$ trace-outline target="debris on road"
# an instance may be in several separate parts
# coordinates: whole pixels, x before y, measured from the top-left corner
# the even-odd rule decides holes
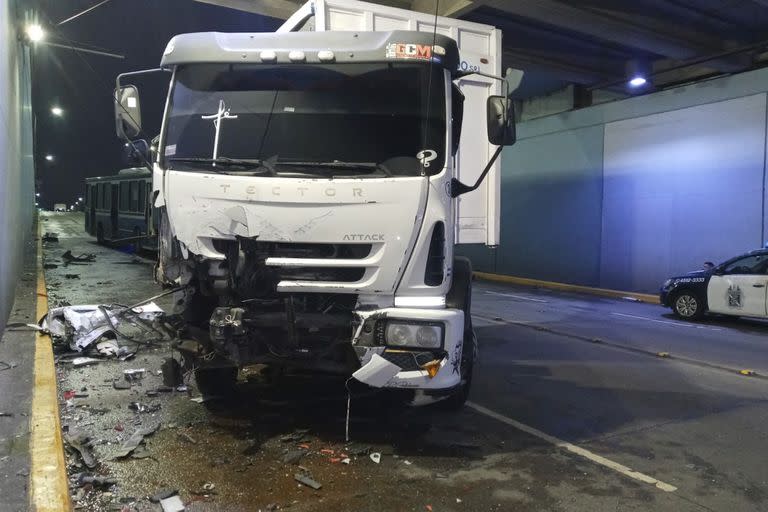
[[[58,233],[52,232],[46,232],[42,237],[42,242],[58,242],[59,240]]]
[[[369,455],[370,458],[374,463],[379,464],[381,460],[381,453],[377,452],[374,452]]]
[[[127,369],[123,371],[124,379],[130,383],[134,383],[140,380],[142,380],[146,372],[145,368],[137,368],[133,369]]]
[[[78,357],[71,360],[72,366],[78,367],[102,362],[102,360],[100,359],[89,357]]]
[[[283,457],[282,462],[286,464],[298,464],[301,460],[307,453],[307,451],[302,449],[297,449],[293,450],[289,450]]]
[[[51,335],[55,339],[68,342],[72,350],[80,352],[104,336],[117,340],[123,337],[131,341],[137,341],[133,335],[128,336],[117,330],[123,324],[128,324],[142,333],[135,336],[142,336],[142,341],[149,341],[145,338],[162,339],[165,335],[153,326],[153,322],[164,315],[163,310],[153,302],[144,305],[130,308],[119,306],[90,305],[67,306],[50,309],[43,321],[43,326]]]
[[[177,433],[177,436],[181,439],[190,444],[197,444],[197,440],[196,440],[186,432],[182,431]]]
[[[113,382],[113,388],[119,390],[128,390],[132,388],[131,383],[123,380],[117,379],[116,378]]]
[[[160,503],[162,500],[178,494],[178,489],[162,489],[153,495],[148,498],[153,503]]]
[[[91,450],[92,446],[91,439],[87,436],[81,434],[70,436],[65,434],[64,438],[67,444],[80,455],[80,457],[85,465],[89,469],[93,469],[98,466],[98,462]]]
[[[120,347],[118,345],[116,339],[105,339],[102,341],[98,342],[96,346],[96,350],[102,355],[107,356],[116,356],[118,353]]]
[[[67,279],[79,279],[80,277],[80,275],[78,274],[69,273],[64,275],[64,277]]]
[[[82,473],[77,476],[76,480],[79,486],[89,484],[95,487],[107,487],[118,484],[117,478],[98,475],[90,475],[86,473]]]
[[[49,263],[45,263],[43,266],[44,269],[54,269],[58,268],[58,265],[56,264]]]
[[[163,379],[163,385],[170,387],[175,387],[183,384],[183,372],[180,364],[176,359],[171,357],[172,358],[166,358],[161,366],[161,372]]]
[[[355,456],[359,456],[366,455],[370,453],[372,448],[370,445],[351,444],[346,447],[345,451],[350,455]]]
[[[71,250],[67,250],[61,257],[65,262],[92,262],[96,260],[96,255],[91,253],[84,253],[76,256],[72,254]]]
[[[294,475],[294,479],[300,483],[309,487],[315,490],[319,490],[322,486],[322,485],[307,474],[297,473]]]
[[[110,460],[120,459],[128,456],[143,442],[145,437],[154,434],[159,428],[160,424],[157,423],[148,427],[139,427],[128,439],[124,441],[120,448],[110,457]]]
[[[160,502],[163,512],[182,512],[186,509],[181,499],[177,494],[173,496],[169,497],[162,500]]]

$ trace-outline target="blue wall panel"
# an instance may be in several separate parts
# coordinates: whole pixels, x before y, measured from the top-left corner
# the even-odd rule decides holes
[[[763,190],[766,96],[762,94],[657,114],[608,124],[605,129],[605,180],[601,285],[610,288],[653,292],[667,276],[699,268],[705,260],[718,261],[762,245]]]
[[[766,92],[768,88],[768,68],[521,123],[518,128],[519,143],[502,153],[502,191],[501,245],[493,250],[480,246],[459,246],[456,253],[470,255],[477,270],[557,281],[653,293],[667,275],[698,268],[705,259],[715,261],[758,246],[768,239],[768,217],[765,206],[766,132]]]
[[[540,279],[591,285],[597,285],[599,274],[600,244],[601,229],[603,126],[597,126],[521,140],[513,149],[506,151],[502,167],[502,229],[501,244],[497,251],[496,272]]]

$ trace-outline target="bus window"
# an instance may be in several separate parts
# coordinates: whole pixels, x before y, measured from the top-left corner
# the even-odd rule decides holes
[[[119,187],[119,198],[120,196],[119,205],[119,211],[128,211],[129,207],[129,190],[127,182],[120,182]]]
[[[106,184],[102,184],[104,183],[98,185],[98,208],[104,210],[102,209],[106,209]]]
[[[130,181],[130,211],[135,212],[139,211],[138,208],[138,200],[139,196],[138,191],[138,181]]]
[[[145,211],[146,201],[145,187],[146,183],[143,181],[138,181],[138,200],[139,202],[138,207],[138,211],[143,213]]]

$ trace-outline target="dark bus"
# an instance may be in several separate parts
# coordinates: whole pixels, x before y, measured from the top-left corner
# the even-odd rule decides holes
[[[136,250],[143,249],[153,251],[157,249],[157,236],[141,238],[143,236],[156,233],[156,229],[149,229],[156,221],[157,217],[151,204],[152,182],[151,172],[144,168],[130,168],[121,170],[116,176],[86,178],[85,207],[85,227],[87,232],[102,244],[113,242],[125,241],[126,245],[132,245]]]

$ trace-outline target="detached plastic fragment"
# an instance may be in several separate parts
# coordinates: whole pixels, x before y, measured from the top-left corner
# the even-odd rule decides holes
[[[323,485],[312,478],[308,475],[299,473],[294,474],[294,479],[302,484],[307,486],[315,490],[319,490]]]
[[[92,444],[90,438],[84,435],[79,435],[75,436],[65,436],[65,440],[72,449],[78,452],[83,462],[88,469],[93,469],[98,466],[98,462],[91,450]]]
[[[395,375],[401,371],[401,367],[385,359],[377,354],[374,354],[368,363],[357,370],[352,376],[357,380],[372,387],[380,388],[386,385]]]
[[[66,262],[92,262],[96,260],[96,255],[91,253],[87,253],[81,254],[76,256],[72,254],[71,250],[67,250],[66,252],[62,254],[62,259]]]
[[[178,495],[175,495],[164,499],[163,498],[160,502],[163,512],[182,512],[186,510],[184,505],[181,499]]]
[[[118,340],[124,335],[117,331],[123,324],[128,324],[143,331],[153,333],[156,338],[162,335],[152,327],[152,322],[160,318],[164,313],[162,309],[153,302],[144,305],[132,308],[104,306],[100,305],[85,305],[67,306],[50,309],[43,321],[42,327],[55,338],[68,342],[71,349],[75,351],[82,351],[96,341],[104,337],[113,340]],[[104,345],[104,350],[110,350]]]
[[[151,426],[139,428],[130,436],[112,456],[111,460],[123,458],[131,454],[143,441],[146,436],[153,434],[159,429],[160,424],[158,423]]]

